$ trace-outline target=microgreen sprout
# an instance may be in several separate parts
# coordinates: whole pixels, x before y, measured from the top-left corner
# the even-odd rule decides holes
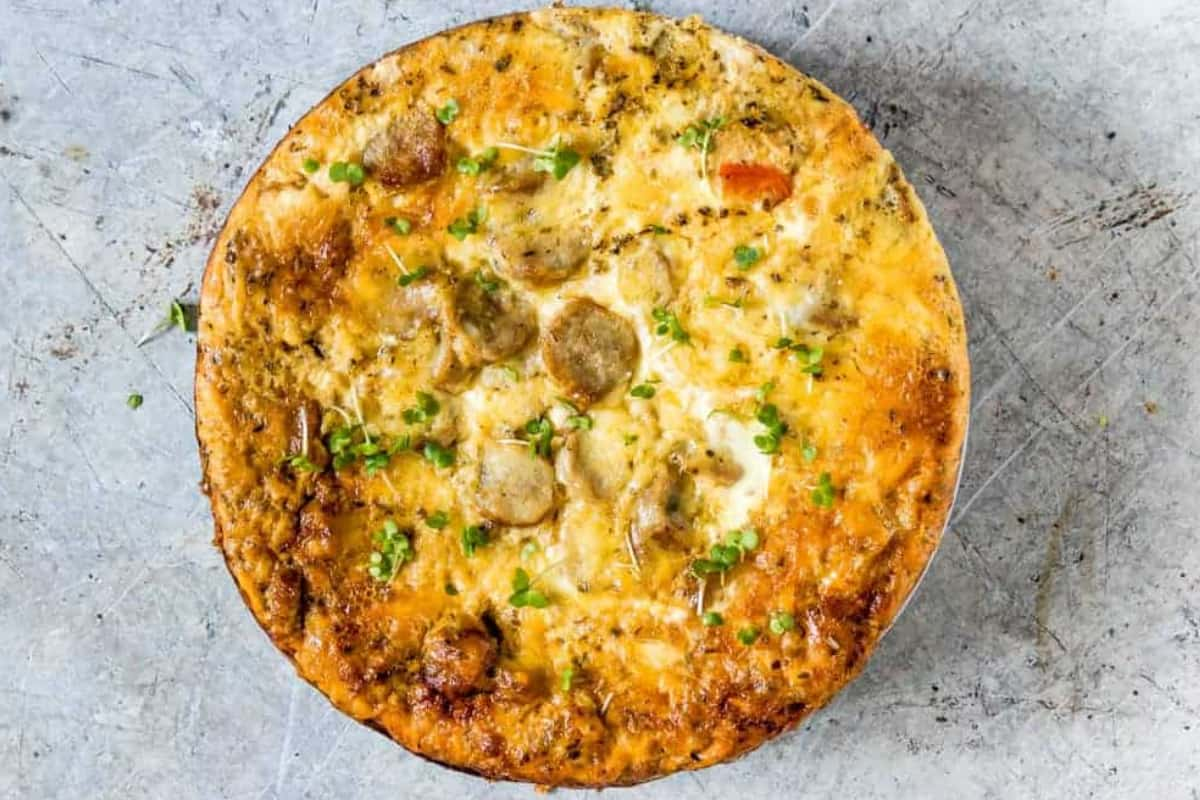
[[[538,149],[510,143],[501,142],[497,143],[496,147],[530,154],[534,156],[533,167],[534,171],[552,174],[559,182],[580,162],[581,156],[577,151],[562,146],[556,138],[549,148]]]
[[[450,98],[445,104],[436,110],[435,116],[442,125],[449,125],[458,115],[460,111],[460,106],[455,98]]]
[[[814,505],[824,508],[829,508],[833,505],[837,488],[833,485],[830,473],[826,472],[821,472],[818,481],[818,485],[811,491],[811,498]]]
[[[744,271],[749,269],[761,259],[762,253],[758,248],[751,246],[738,244],[734,249],[733,253],[738,269]]]
[[[533,582],[527,572],[523,568],[517,567],[512,582],[513,593],[509,597],[510,604],[515,607],[530,607],[542,609],[548,606],[549,601],[546,595],[538,589],[533,588]]]
[[[713,545],[709,558],[695,559],[691,565],[691,572],[696,577],[703,578],[709,575],[727,572],[742,560],[746,554],[756,548],[759,543],[758,533],[753,529],[730,531],[723,542]]]
[[[483,527],[478,525],[471,525],[463,528],[460,539],[462,550],[467,557],[473,557],[478,548],[488,545],[490,541],[487,530]]]
[[[404,421],[410,425],[426,423],[439,413],[441,407],[436,398],[431,394],[418,390],[415,395],[416,399],[416,405],[404,410],[402,414]]]
[[[760,635],[760,630],[755,626],[748,626],[741,629],[737,632],[737,638],[740,643],[746,646],[753,645],[758,639]]]
[[[532,457],[539,457],[550,458],[552,452],[551,448],[554,431],[551,421],[543,416],[529,420],[525,425],[523,431],[529,444],[530,453]]]
[[[793,341],[790,337],[783,336],[777,339],[771,346],[776,349],[789,351],[793,354],[793,358],[803,365],[801,371],[807,374],[818,376],[823,374],[822,362],[824,355],[824,349],[819,346],[810,346],[803,343]]]
[[[410,234],[412,230],[412,222],[404,217],[387,217],[384,221],[385,226],[394,232],[399,235],[405,236]]]
[[[413,559],[414,555],[410,539],[392,519],[384,522],[383,528],[375,533],[373,537],[377,547],[370,555],[367,570],[370,576],[380,582],[390,582],[403,564]]]
[[[795,629],[796,623],[793,615],[787,612],[778,611],[772,613],[769,620],[768,627],[771,632],[776,635],[781,635],[787,632]]]
[[[471,209],[464,217],[455,218],[447,227],[447,231],[458,241],[463,241],[467,236],[478,232],[480,224],[486,220],[486,210],[482,208]]]
[[[462,174],[474,177],[487,170],[495,163],[500,153],[496,147],[489,147],[474,157],[461,157],[456,164],[457,171]]]
[[[186,333],[195,331],[195,308],[186,308],[179,300],[175,299],[170,302],[166,315],[144,336],[135,345],[140,347],[170,329],[177,328]]]
[[[365,180],[365,169],[360,163],[339,161],[330,165],[328,172],[329,179],[335,183],[347,183],[353,187],[360,186]]]
[[[713,150],[715,133],[725,124],[725,118],[721,116],[716,116],[705,120],[701,120],[687,127],[677,138],[677,142],[685,148],[698,150],[700,154],[701,178],[707,183],[708,179],[707,168],[708,155]]]
[[[651,315],[656,324],[655,333],[659,335],[669,335],[676,342],[685,344],[690,342],[690,335],[682,326],[676,314],[661,308],[654,308]]]

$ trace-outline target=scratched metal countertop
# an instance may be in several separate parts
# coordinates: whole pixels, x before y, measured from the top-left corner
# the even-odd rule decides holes
[[[802,727],[735,763],[610,794],[654,798],[765,797],[1200,797],[1200,295],[1197,236],[1200,225],[1200,7],[1192,0],[811,0],[800,3],[653,0],[643,5],[675,16],[693,12],[762,44],[846,96],[896,156],[926,203],[954,266],[970,325],[974,402],[968,461],[950,529],[922,588],[857,682]],[[291,123],[356,67],[409,40],[517,5],[492,1],[0,0],[0,683],[0,798],[534,798],[530,787],[487,783],[423,762],[341,715],[294,675],[245,610],[211,542],[210,518],[200,490],[190,399],[194,338],[175,332],[136,348],[173,296],[193,299],[211,238],[249,175]],[[133,391],[146,397],[140,410],[125,407]]]

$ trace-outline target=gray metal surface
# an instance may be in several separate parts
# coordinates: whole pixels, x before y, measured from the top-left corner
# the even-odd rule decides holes
[[[1200,169],[1200,10],[1194,0],[810,0],[807,5],[725,0],[694,3],[649,2],[662,13],[695,13],[763,44],[847,96],[894,152],[926,202],[955,267],[970,325],[975,397],[968,461],[953,523],[925,583],[860,680],[801,729],[735,763],[612,795],[648,797],[1196,797],[1200,781],[1200,401],[1199,201],[1192,196]],[[193,296],[210,238],[250,173],[290,123],[356,67],[399,44],[510,5],[462,2],[0,0],[0,677],[0,797],[201,798],[534,797],[529,787],[489,784],[424,763],[343,717],[295,677],[246,613],[215,552],[198,478],[191,414],[192,338],[175,332],[135,349],[173,295]],[[141,410],[125,407],[129,391],[146,396]]]

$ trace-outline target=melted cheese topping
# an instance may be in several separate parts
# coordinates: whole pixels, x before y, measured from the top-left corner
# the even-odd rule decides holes
[[[258,172],[221,233],[205,276],[197,378],[198,435],[221,548],[252,611],[301,672],[340,707],[428,757],[493,776],[579,786],[627,783],[716,762],[749,749],[819,706],[858,671],[920,574],[948,514],[967,407],[965,332],[949,269],[917,199],[891,159],[839,98],[751,45],[701,24],[624,11],[553,9],[474,24],[415,44],[363,69],[299,122]],[[538,171],[528,151],[560,146],[580,157],[561,177]],[[606,310],[573,350],[558,326],[581,306]],[[711,565],[732,531],[755,530],[758,542],[722,568]],[[383,530],[403,532],[409,555],[388,567]],[[360,187],[330,177],[335,162],[365,165]],[[474,176],[455,165],[498,146],[495,162]],[[679,142],[689,128],[716,120],[707,147]],[[531,419],[551,425],[548,449],[531,452]],[[763,437],[770,407],[784,424],[775,449]],[[459,113],[439,128],[429,118],[453,98]],[[661,331],[663,311],[680,321],[686,342]],[[744,266],[733,256],[739,245],[757,249],[759,260]],[[421,395],[436,399],[437,412],[414,416]],[[544,603],[521,593],[523,573]],[[396,216],[412,223],[403,236],[388,221]],[[631,393],[641,383],[655,388],[650,399]],[[452,235],[475,212],[474,231]]]

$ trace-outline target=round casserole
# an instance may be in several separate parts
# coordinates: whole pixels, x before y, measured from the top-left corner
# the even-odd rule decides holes
[[[196,379],[197,438],[219,546],[246,603],[276,645],[337,707],[424,757],[489,777],[578,786],[624,785],[729,759],[794,726],[857,675],[934,553],[951,505],[967,417],[968,369],[962,312],[947,262],[912,187],[848,105],[823,86],[752,45],[701,23],[621,10],[556,8],[476,22],[405,47],[362,69],[302,117],[254,176],[220,234],[204,275]]]

